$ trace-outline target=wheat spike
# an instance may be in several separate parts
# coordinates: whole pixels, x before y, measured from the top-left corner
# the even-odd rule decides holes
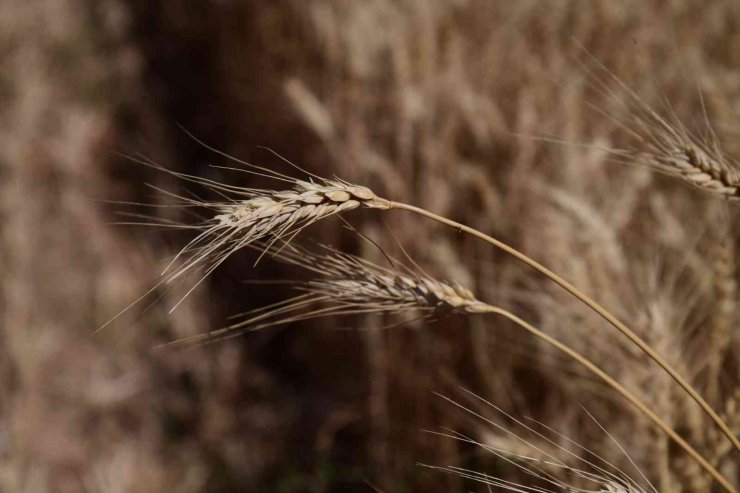
[[[706,192],[734,201],[740,200],[740,169],[732,159],[724,155],[716,142],[712,143],[693,135],[678,122],[671,123],[650,109],[641,112],[644,116],[637,116],[639,129],[644,130],[642,141],[645,146],[644,150],[633,150],[624,152],[627,156],[631,156],[636,162],[644,164],[662,173],[680,178],[687,183]]]
[[[249,331],[320,317],[369,313],[399,314],[416,310],[423,317],[441,316],[456,313],[478,314],[492,312],[495,308],[476,299],[472,292],[458,283],[438,280],[404,267],[403,270],[383,267],[351,254],[344,253],[324,245],[321,253],[314,253],[291,244],[282,244],[274,256],[284,262],[302,267],[319,275],[316,279],[306,282],[294,282],[294,286],[301,294],[282,303],[244,314],[242,321],[228,327],[205,334],[175,341],[168,345],[190,345],[218,341]],[[250,246],[258,251],[266,248],[264,242],[257,242]]]
[[[175,271],[170,271],[172,264],[168,267],[169,281],[173,280],[202,263],[208,265],[206,275],[212,271],[233,253],[244,247],[269,237],[271,241],[265,244],[265,250],[269,249],[275,240],[294,235],[313,223],[330,216],[355,209],[361,206],[385,210],[391,206],[387,200],[378,197],[368,188],[351,184],[340,180],[325,180],[321,183],[310,181],[295,180],[293,190],[275,191],[252,189],[237,189],[240,194],[247,195],[248,199],[217,203],[201,203],[217,213],[199,226],[202,232],[182,249],[176,259],[186,258]]]
[[[391,202],[378,196],[367,187],[356,185],[340,179],[327,179],[305,171],[292,163],[287,162],[307,175],[309,180],[303,180],[237,159],[202,143],[207,148],[239,164],[238,168],[218,166],[214,167],[261,176],[292,185],[292,189],[276,190],[242,187],[169,170],[158,164],[143,158],[127,157],[134,161],[176,177],[184,181],[197,184],[220,196],[223,200],[205,200],[194,195],[184,196],[149,185],[161,195],[175,202],[159,206],[212,211],[207,216],[199,215],[200,222],[184,223],[137,214],[127,214],[134,217],[147,219],[149,222],[124,222],[119,224],[155,226],[199,232],[174,257],[162,271],[162,280],[151,289],[97,329],[96,334],[162,285],[167,285],[192,272],[200,272],[200,277],[170,310],[172,312],[217,268],[238,250],[262,242],[263,254],[269,251],[276,241],[287,243],[305,228],[318,221],[362,206],[377,209],[390,209]],[[150,204],[127,203],[131,205],[146,205],[158,207]]]
[[[592,451],[547,426],[532,419],[521,420],[507,413],[494,404],[467,390],[463,390],[473,405],[469,406],[442,395],[437,395],[472,417],[482,432],[487,434],[493,432],[507,440],[493,444],[486,439],[479,439],[469,435],[447,429],[433,434],[472,445],[496,456],[499,462],[520,470],[544,486],[528,486],[479,471],[453,466],[442,467],[424,465],[429,468],[452,474],[487,485],[513,491],[524,492],[528,491],[546,493],[562,492],[605,493],[658,493],[655,488],[635,464],[624,449],[608,432],[604,431],[623,453],[636,470],[647,487],[642,486],[628,474]],[[490,408],[508,419],[500,422],[487,414]],[[564,447],[563,443],[574,445],[574,450]]]
[[[407,307],[440,313],[458,311],[472,314],[489,312],[491,307],[475,298],[471,291],[456,282],[440,281],[425,275],[395,271],[378,266],[358,257],[334,250],[329,255],[319,256],[304,254],[302,261],[311,261],[322,270],[323,279],[309,282],[307,289],[317,294],[329,296],[348,305],[366,306],[369,302],[372,306],[386,307],[394,311]]]
[[[640,143],[632,148],[609,148],[605,149],[619,161],[629,164],[646,166],[664,174],[679,178],[685,182],[706,192],[733,201],[740,201],[740,164],[722,150],[719,141],[710,124],[704,106],[702,131],[699,136],[691,132],[669,108],[669,116],[663,116],[605,66],[589,55],[597,70],[590,73],[594,88],[619,105],[627,116],[619,117],[603,110],[597,109]]]

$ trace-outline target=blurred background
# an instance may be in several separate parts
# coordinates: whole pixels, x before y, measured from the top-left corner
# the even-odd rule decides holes
[[[587,408],[661,491],[709,491],[708,483],[689,461],[618,398],[570,362],[501,319],[458,317],[385,329],[389,321],[381,317],[318,321],[275,328],[192,351],[153,351],[156,344],[224,326],[231,315],[285,298],[285,290],[243,283],[247,279],[278,279],[303,275],[267,259],[253,269],[254,254],[239,252],[171,314],[167,312],[185,290],[164,293],[159,303],[140,305],[93,338],[90,333],[156,284],[163,262],[190,239],[151,228],[113,225],[127,206],[107,201],[162,202],[145,182],[180,194],[190,186],[121,156],[141,154],[173,170],[250,186],[277,186],[264,180],[210,168],[224,161],[182,131],[238,158],[283,171],[286,166],[262,145],[318,174],[367,185],[384,197],[415,204],[497,236],[547,265],[608,307],[666,356],[735,427],[739,424],[734,211],[719,201],[643,169],[612,162],[602,148],[636,144],[621,127],[618,100],[626,93],[595,61],[603,64],[648,102],[665,111],[667,103],[688,126],[704,122],[703,105],[728,154],[740,152],[740,3],[734,0],[545,0],[264,0],[241,1],[5,0],[0,6],[0,490],[32,492],[191,492],[486,491],[486,487],[417,465],[455,465],[531,484],[534,480],[477,447],[430,433],[449,427],[487,444],[515,450],[522,445],[482,420],[472,418],[435,394],[441,393],[487,415],[498,413],[458,389],[470,390],[516,416],[533,417],[627,469],[628,459],[583,410]],[[426,270],[469,286],[482,299],[511,310],[598,361],[732,477],[737,474],[720,437],[665,376],[579,304],[487,245],[402,212],[357,211],[346,216],[359,230],[393,249],[397,240]],[[333,221],[325,221],[305,234],[381,262],[383,256]],[[154,209],[146,213],[187,221],[176,209]],[[535,137],[550,136],[576,145],[557,145]],[[583,453],[558,436],[553,440],[578,455]]]

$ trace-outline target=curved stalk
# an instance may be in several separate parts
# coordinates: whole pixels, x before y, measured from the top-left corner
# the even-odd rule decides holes
[[[534,260],[510,246],[492,237],[465,225],[415,206],[403,203],[390,201],[390,208],[401,209],[416,213],[477,237],[499,248],[539,272],[574,296],[593,310],[608,322],[638,347],[670,375],[673,380],[687,392],[720,429],[725,436],[731,441],[737,451],[740,451],[740,441],[734,435],[727,425],[711,407],[676,370],[672,368],[666,360],[656,352],[642,339],[634,332],[602,306],[567,281]]]
[[[632,404],[694,459],[727,491],[731,493],[737,493],[731,483],[714,468],[708,461],[633,394],[588,359],[557,340],[541,331],[532,325],[513,314],[501,308],[490,306],[488,313],[497,314],[503,316],[529,332],[565,353],[600,378]]]

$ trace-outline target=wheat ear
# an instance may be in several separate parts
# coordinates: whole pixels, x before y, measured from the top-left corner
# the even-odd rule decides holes
[[[482,442],[464,434],[455,431],[437,432],[435,434],[479,447],[528,474],[543,481],[555,490],[547,488],[529,487],[480,472],[453,466],[443,467],[423,465],[430,468],[453,474],[485,484],[519,492],[532,491],[544,492],[561,491],[567,493],[579,491],[585,493],[659,493],[635,464],[621,445],[609,435],[603,427],[599,426],[616,444],[637,470],[642,478],[648,484],[649,489],[644,488],[626,473],[604,459],[594,452],[543,424],[539,424],[557,437],[585,452],[596,460],[589,460],[564,447],[544,433],[505,412],[494,404],[471,392],[466,390],[467,394],[508,418],[509,424],[503,425],[475,410],[445,396],[437,394],[443,399],[491,427],[502,432],[509,438],[508,447],[493,445],[486,441]],[[521,434],[514,431],[515,427],[520,427],[534,436],[540,445],[548,445],[554,447],[553,451],[549,452],[526,438]],[[557,471],[571,480],[576,478],[588,484],[594,484],[596,488],[579,487],[557,476]],[[592,470],[586,470],[563,462],[562,457],[574,459],[574,464],[583,464]],[[554,467],[556,474],[550,472]]]
[[[648,167],[660,173],[680,179],[686,183],[707,193],[732,201],[740,201],[740,165],[723,151],[705,116],[706,135],[696,135],[690,131],[673,115],[669,117],[662,116],[631,90],[627,89],[629,101],[624,103],[630,112],[628,121],[623,122],[613,119],[639,143],[636,147],[621,149],[607,149],[617,160],[629,164],[634,164]]]
[[[169,272],[169,279],[173,280],[202,263],[208,264],[207,274],[211,272],[234,252],[257,241],[270,237],[266,250],[277,240],[294,236],[304,228],[324,218],[355,209],[361,206],[380,209],[388,209],[388,202],[378,197],[368,188],[351,184],[340,180],[324,179],[320,182],[295,180],[291,190],[277,191],[239,188],[238,192],[247,198],[240,200],[233,199],[222,202],[210,202],[206,205],[216,213],[200,225],[202,232],[181,250],[175,260],[186,259],[171,273],[172,263],[165,272]],[[182,198],[193,205],[195,200]]]
[[[476,299],[472,292],[455,282],[441,281],[408,269],[400,271],[380,266],[356,256],[344,253],[327,246],[322,246],[323,254],[317,254],[290,244],[281,244],[274,256],[283,262],[299,266],[316,274],[316,278],[307,282],[294,282],[290,283],[300,294],[283,302],[251,311],[240,316],[243,320],[225,328],[171,342],[164,346],[188,346],[216,342],[249,331],[320,317],[373,313],[400,314],[413,311],[418,312],[421,318],[431,318],[457,313],[486,313],[491,309],[488,305]],[[257,250],[265,248],[264,243],[259,242],[251,246]]]
[[[601,109],[594,109],[608,118],[637,141],[638,145],[628,148],[608,148],[604,149],[621,162],[632,165],[646,166],[661,173],[680,179],[686,183],[707,193],[732,201],[740,201],[740,163],[722,151],[719,141],[711,126],[702,100],[703,132],[699,135],[691,132],[679,119],[669,106],[667,112],[669,116],[662,115],[602,63],[581,47],[598,71],[589,71],[594,88],[619,105],[628,116],[622,118]],[[620,89],[625,98],[622,98],[612,85]]]

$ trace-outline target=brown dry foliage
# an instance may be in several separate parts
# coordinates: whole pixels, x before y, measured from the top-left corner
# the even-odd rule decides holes
[[[474,487],[458,477],[422,470],[414,463],[457,464],[527,482],[486,453],[420,430],[450,426],[495,444],[507,439],[432,394],[464,386],[514,414],[532,416],[623,467],[627,459],[578,407],[582,404],[615,436],[661,491],[709,491],[702,475],[637,415],[578,368],[501,320],[459,317],[383,331],[384,317],[357,318],[352,324],[328,320],[259,333],[200,350],[168,353],[150,351],[153,345],[224,325],[227,316],[280,299],[281,291],[241,284],[244,278],[276,279],[294,272],[266,260],[253,270],[251,254],[236,255],[170,316],[166,310],[184,294],[175,290],[148,311],[132,313],[96,338],[89,333],[155,283],[161,261],[189,238],[109,225],[117,208],[100,200],[148,201],[144,180],[177,191],[184,185],[116,156],[116,151],[144,154],[176,170],[207,177],[220,174],[207,166],[216,157],[178,129],[177,123],[224,152],[270,167],[281,162],[257,147],[264,144],[314,172],[366,185],[384,197],[410,202],[500,237],[558,272],[630,324],[738,426],[738,356],[735,209],[724,202],[646,168],[615,163],[605,148],[629,149],[639,144],[618,125],[624,110],[594,84],[588,70],[596,70],[578,43],[654,107],[704,131],[702,101],[727,156],[739,155],[740,79],[740,4],[734,0],[623,1],[387,0],[260,0],[249,2],[10,0],[0,8],[0,491],[370,491],[364,480],[388,491],[459,491]],[[695,406],[660,371],[580,305],[486,245],[397,211],[382,215],[355,211],[348,218],[363,232],[392,244],[390,230],[423,266],[474,289],[481,299],[513,310],[596,361],[638,395],[717,464],[730,479],[738,476],[726,445]],[[310,229],[324,240],[379,262],[378,253],[331,223]],[[549,136],[590,146],[556,145],[531,136]],[[241,178],[243,186],[265,186],[261,180]],[[154,212],[168,219],[178,212],[164,208]]]

